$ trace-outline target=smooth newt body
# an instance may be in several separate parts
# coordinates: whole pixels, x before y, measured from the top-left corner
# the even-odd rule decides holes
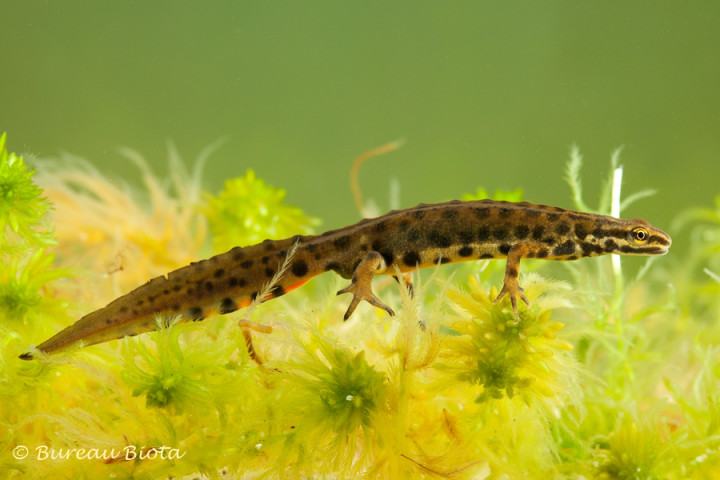
[[[253,301],[287,261],[287,271],[272,286],[264,300],[275,298],[303,284],[311,278],[331,270],[352,281],[350,286],[337,292],[354,294],[344,319],[351,315],[360,301],[365,300],[392,315],[393,311],[372,293],[371,282],[374,275],[385,274],[396,276],[416,269],[441,264],[470,260],[507,258],[503,287],[495,302],[508,295],[518,321],[517,297],[528,303],[518,283],[519,263],[522,258],[540,258],[552,260],[571,260],[610,253],[628,255],[661,255],[667,253],[672,241],[667,234],[641,219],[627,220],[542,205],[481,200],[426,204],[391,212],[376,218],[363,220],[353,225],[313,236],[297,236],[282,240],[269,240],[253,246],[239,247],[156,278],[81,319],[37,347],[42,352],[52,354],[80,342],[85,346],[155,330],[157,316],[196,321],[217,314],[226,314],[247,306]],[[33,359],[32,353],[25,353],[20,358]],[[288,259],[288,253],[295,247],[293,255]]]

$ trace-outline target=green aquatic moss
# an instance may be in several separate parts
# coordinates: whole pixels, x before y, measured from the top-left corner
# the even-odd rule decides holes
[[[63,301],[59,299],[55,299],[45,294],[48,290],[48,286],[54,281],[67,275],[66,271],[54,267],[54,255],[43,249],[38,249],[28,253],[28,257],[16,257],[8,259],[0,270],[0,315],[8,322],[29,322],[33,325],[37,325],[40,321],[42,316],[56,314],[62,309]]]
[[[333,294],[347,283],[328,274],[313,281],[313,285],[263,305],[196,323],[164,326],[155,332],[26,363],[16,356],[71,322],[64,305],[83,312],[103,304],[98,300],[78,299],[79,284],[106,301],[120,294],[114,285],[132,272],[107,270],[105,257],[75,268],[72,278],[62,268],[83,245],[51,247],[47,216],[50,205],[21,158],[2,150],[0,170],[9,178],[1,220],[4,228],[0,291],[0,478],[289,478],[698,479],[718,478],[720,467],[720,337],[718,284],[712,274],[720,271],[711,239],[720,238],[715,207],[698,210],[682,220],[694,239],[703,239],[708,249],[692,249],[688,259],[675,252],[630,275],[607,257],[566,263],[570,284],[549,279],[546,262],[524,262],[520,280],[532,305],[520,304],[520,322],[516,324],[508,302],[491,303],[502,281],[503,262],[442,267],[415,275],[416,296],[399,293],[394,281],[375,280],[375,289],[399,314],[393,318],[362,304],[350,322],[341,322],[348,300]],[[168,225],[210,225],[215,249],[307,232],[315,223],[298,209],[284,204],[284,192],[270,187],[251,173],[228,182],[220,195],[206,195],[206,208],[163,208]],[[118,189],[79,206],[134,221],[143,208]],[[649,192],[619,198],[620,164],[616,154],[596,212],[608,213]],[[576,148],[567,172],[577,207],[586,207],[580,184],[581,158]],[[251,359],[239,323],[255,322],[273,333],[250,333],[262,364]],[[181,198],[170,198],[153,180],[153,205],[182,205]],[[187,234],[188,257],[200,258],[206,239]],[[150,241],[113,240],[144,252],[155,251]],[[63,212],[54,221],[83,225],[84,215]],[[518,201],[522,192],[517,191],[495,197]],[[106,185],[106,179],[84,178],[88,185]],[[41,457],[39,447],[50,448],[55,458]],[[94,449],[94,457],[79,455],[77,449]],[[94,240],[113,237],[88,230]],[[19,458],[20,447],[29,448],[30,455]],[[168,259],[153,267],[164,273]]]
[[[599,478],[626,480],[659,480],[666,477],[667,468],[664,464],[672,457],[668,452],[670,445],[662,440],[662,425],[648,425],[622,414],[618,420],[607,440],[600,444],[596,456],[599,464],[597,470]]]
[[[33,181],[34,171],[26,166],[22,157],[6,150],[6,133],[0,134],[0,315],[2,319],[0,325],[21,325],[36,326],[43,315],[58,313],[52,311],[60,306],[58,300],[47,294],[49,285],[54,281],[66,275],[65,271],[55,268],[55,257],[47,248],[55,243],[46,216],[51,207],[49,201],[42,196],[42,191]]]
[[[123,372],[123,378],[128,385],[133,387],[133,395],[145,395],[147,407],[171,407],[181,413],[187,405],[205,404],[208,398],[208,393],[202,380],[192,374],[201,370],[204,358],[198,355],[190,356],[183,352],[177,339],[184,328],[179,326],[175,328],[161,328],[159,333],[153,336],[155,351],[151,352],[145,344],[140,342],[133,342],[132,347],[126,346],[124,354],[126,367]],[[138,365],[141,360],[144,365]]]
[[[490,198],[497,201],[503,201],[518,202],[522,200],[523,193],[523,189],[516,189],[507,191],[501,190],[496,190],[492,196],[483,188],[478,188],[475,193],[469,194],[463,194],[461,198],[463,201],[480,200]]]
[[[474,401],[481,403],[491,399],[512,398],[518,395],[529,405],[545,397],[552,397],[556,394],[565,395],[567,388],[558,388],[559,377],[576,375],[574,364],[562,351],[572,349],[570,343],[557,339],[557,332],[563,328],[563,324],[549,320],[552,312],[529,309],[517,324],[512,313],[502,306],[493,305],[490,299],[498,295],[495,289],[489,295],[482,290],[476,279],[471,279],[471,295],[449,291],[449,298],[465,312],[461,320],[454,323],[453,328],[457,333],[446,340],[441,359],[434,367],[450,374],[454,374],[455,380],[477,386],[478,395]],[[535,304],[540,292],[548,286],[536,277],[531,284],[526,281],[528,298]],[[568,384],[575,384],[574,379],[570,379]]]
[[[386,373],[369,364],[363,351],[353,352],[347,347],[335,344],[317,332],[313,332],[306,341],[301,341],[302,353],[286,365],[292,373],[284,375],[287,398],[295,407],[301,415],[288,444],[294,448],[307,448],[308,442],[316,443],[327,456],[325,460],[315,459],[318,465],[347,472],[353,471],[351,467],[358,462],[358,458],[367,459],[370,443],[378,438],[379,423],[385,421],[383,416],[388,398]]]
[[[26,166],[22,157],[6,150],[6,132],[0,135],[0,253],[17,253],[15,242],[26,242],[31,246],[40,246],[52,244],[52,235],[41,226],[50,205],[47,199],[43,198],[41,189],[33,183],[32,179],[35,172]]]
[[[34,365],[24,365],[16,363],[16,355],[26,348],[33,332],[50,333],[54,327],[45,318],[66,319],[66,302],[53,294],[57,280],[68,276],[67,270],[56,267],[54,254],[49,250],[54,241],[46,216],[51,207],[49,201],[42,196],[42,190],[33,182],[34,172],[26,166],[22,157],[6,150],[6,133],[0,135],[0,341],[2,345],[0,352],[0,404],[11,403],[28,388],[33,388],[49,371]]]
[[[299,208],[283,204],[286,194],[285,190],[270,186],[256,176],[253,170],[248,170],[244,176],[226,181],[222,192],[217,195],[205,194],[206,204],[204,211],[209,221],[215,252],[224,252],[237,245],[251,245],[267,239],[278,239],[297,234],[311,234],[313,227],[319,224],[319,220],[305,215]]]

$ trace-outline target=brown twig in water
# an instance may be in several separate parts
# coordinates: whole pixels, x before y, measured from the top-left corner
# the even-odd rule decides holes
[[[364,206],[362,197],[362,193],[359,184],[359,170],[361,165],[367,160],[373,157],[385,154],[393,151],[404,145],[404,140],[400,139],[389,143],[364,152],[357,156],[353,162],[350,173],[350,186],[353,194],[355,205],[358,211],[363,214],[364,210]]]

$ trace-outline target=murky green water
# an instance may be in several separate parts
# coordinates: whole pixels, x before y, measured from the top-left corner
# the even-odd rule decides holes
[[[660,194],[633,206],[626,216],[641,216],[665,228],[679,212],[690,205],[709,204],[717,193],[720,174],[720,61],[720,3],[716,2],[376,2],[212,2],[29,2],[3,2],[0,42],[3,46],[0,129],[9,132],[9,149],[47,157],[65,151],[88,158],[102,168],[130,178],[137,172],[115,149],[126,145],[144,154],[160,172],[166,171],[167,141],[172,138],[187,161],[220,137],[227,141],[213,154],[206,170],[207,188],[218,189],[223,180],[251,168],[273,185],[286,187],[289,199],[334,228],[358,219],[347,184],[351,160],[360,152],[401,137],[408,141],[401,150],[366,164],[361,173],[362,188],[384,208],[388,207],[390,179],[400,180],[400,206],[448,200],[484,185],[487,189],[523,187],[529,201],[572,207],[569,191],[562,178],[570,144],[577,143],[586,156],[585,177],[591,204],[605,175],[611,151],[624,144],[626,193],[653,186]]]

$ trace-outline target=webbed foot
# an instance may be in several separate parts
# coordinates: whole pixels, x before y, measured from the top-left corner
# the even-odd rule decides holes
[[[352,277],[351,284],[347,287],[337,292],[338,295],[346,293],[353,293],[353,298],[344,316],[344,320],[347,320],[355,310],[360,301],[364,300],[373,305],[384,310],[390,315],[394,315],[394,311],[380,300],[372,291],[372,278],[378,272],[384,271],[386,267],[385,263],[381,255],[378,252],[372,251],[366,254],[355,270]]]

